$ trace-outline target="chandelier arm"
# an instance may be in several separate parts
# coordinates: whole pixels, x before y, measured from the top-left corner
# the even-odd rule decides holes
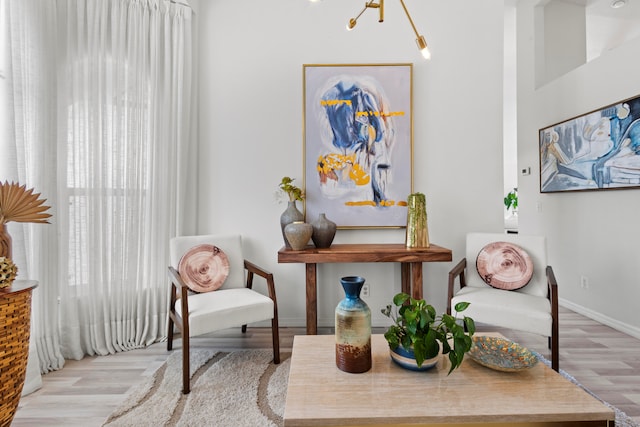
[[[379,3],[375,3],[375,0],[371,0],[368,2],[366,2],[364,7],[357,16],[353,19],[357,21],[364,12],[369,8],[380,8],[379,22],[383,22],[384,10],[384,0],[379,0]]]
[[[411,25],[414,32],[417,38],[420,38],[420,34],[418,32],[410,14],[404,2],[404,0],[399,0]]]
[[[366,3],[364,7],[355,18],[352,19],[355,21],[357,21],[360,17],[367,9],[369,7]]]

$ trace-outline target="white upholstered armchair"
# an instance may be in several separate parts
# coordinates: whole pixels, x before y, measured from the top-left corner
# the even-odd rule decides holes
[[[533,333],[549,337],[552,368],[558,372],[559,366],[558,310],[558,293],[556,280],[551,266],[547,265],[546,239],[542,236],[532,236],[516,234],[480,233],[469,233],[466,238],[466,246],[465,257],[449,272],[447,313],[454,314],[450,312],[457,302],[465,301],[470,303],[464,314],[472,318],[477,322],[517,330]],[[494,242],[506,242],[514,244],[526,251],[533,264],[533,275],[525,286],[516,290],[498,289],[487,284],[479,274],[476,264],[477,257],[485,246]],[[456,292],[456,279],[458,279],[459,288]]]
[[[182,340],[183,372],[183,394],[190,393],[189,338],[195,336],[233,327],[241,327],[245,333],[247,324],[271,319],[273,347],[273,360],[276,365],[280,362],[277,304],[274,280],[272,274],[244,259],[240,235],[204,235],[200,236],[185,236],[173,238],[170,243],[170,264],[168,272],[171,283],[167,350],[172,350],[173,342],[174,326],[180,331]],[[192,273],[203,280],[197,280],[181,275],[178,266],[186,253],[195,255],[195,269]],[[266,280],[268,296],[252,289],[255,274]],[[200,282],[218,289],[195,293],[191,290],[194,280],[196,287]],[[204,247],[210,247],[216,250],[209,255],[198,249]]]

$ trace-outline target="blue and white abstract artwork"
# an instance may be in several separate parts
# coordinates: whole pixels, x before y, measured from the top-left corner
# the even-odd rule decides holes
[[[312,221],[323,212],[341,228],[362,227],[401,227],[406,225],[406,200],[412,189],[412,94],[412,64],[367,64],[361,65],[304,65],[304,92],[305,212],[307,220]]]
[[[623,101],[540,130],[539,135],[540,165],[540,189],[541,193],[640,187],[640,96]]]

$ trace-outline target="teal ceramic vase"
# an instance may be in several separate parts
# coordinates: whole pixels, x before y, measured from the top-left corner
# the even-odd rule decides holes
[[[369,307],[360,297],[360,292],[366,280],[360,276],[347,276],[340,279],[346,296],[337,306],[335,310],[335,341],[336,365],[340,370],[351,373],[362,373],[371,369],[372,362],[371,351],[371,312]]]

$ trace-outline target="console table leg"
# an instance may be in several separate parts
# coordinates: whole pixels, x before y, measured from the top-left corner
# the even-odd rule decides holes
[[[401,292],[411,295],[411,274],[410,263],[402,262],[401,265]]]
[[[306,263],[306,313],[307,335],[317,335],[317,268],[315,263]]]
[[[420,262],[412,262],[411,265],[412,292],[411,294],[414,299],[423,299],[423,286],[422,263]]]

